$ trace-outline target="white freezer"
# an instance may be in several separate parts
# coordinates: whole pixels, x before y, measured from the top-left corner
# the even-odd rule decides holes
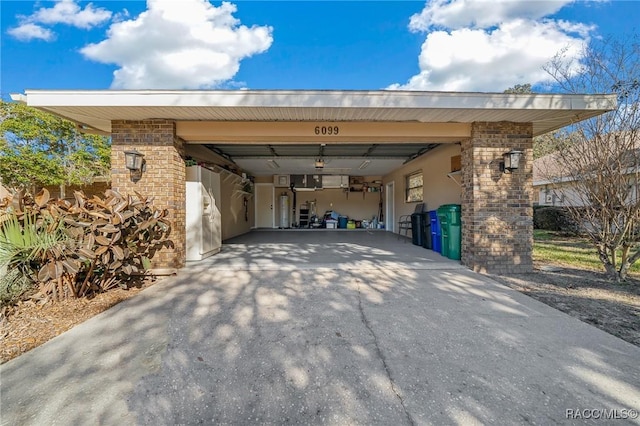
[[[200,166],[188,166],[186,170],[186,261],[201,260],[221,251],[221,237],[222,233],[221,216],[219,205],[221,199],[220,180],[219,174]]]

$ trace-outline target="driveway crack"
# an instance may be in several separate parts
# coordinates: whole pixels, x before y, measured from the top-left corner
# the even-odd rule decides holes
[[[362,300],[362,294],[360,289],[361,279],[354,277],[357,284],[358,302],[358,308],[360,313],[361,321],[369,332],[373,338],[375,348],[377,354],[383,365],[384,370],[390,384],[391,389],[399,401],[402,407],[409,424],[412,426],[416,425],[406,406],[404,400],[397,388],[392,377],[391,372],[386,359],[379,345],[378,338],[373,329],[364,311]]]

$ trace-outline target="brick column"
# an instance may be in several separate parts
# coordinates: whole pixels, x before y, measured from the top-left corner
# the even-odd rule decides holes
[[[533,226],[533,210],[532,206],[533,178],[532,125],[528,123],[518,123],[504,122],[498,123],[478,122],[473,124],[471,138],[462,142],[462,263],[475,271],[490,273],[519,273],[532,271]],[[499,169],[499,164],[502,160],[502,154],[513,149],[522,150],[524,154],[519,169],[510,174],[502,173]]]
[[[134,189],[144,196],[154,197],[154,205],[158,208],[169,209],[172,229],[170,237],[174,244],[173,249],[164,249],[153,258],[152,263],[153,269],[160,273],[183,267],[185,263],[186,230],[185,215],[185,180],[184,141],[176,136],[174,122],[169,120],[152,119],[154,120],[132,121],[119,120],[112,122],[112,147],[111,156],[112,178],[112,188],[123,194],[133,194]],[[138,181],[132,180],[130,172],[125,166],[124,150],[135,149],[144,154],[146,162],[146,170]]]

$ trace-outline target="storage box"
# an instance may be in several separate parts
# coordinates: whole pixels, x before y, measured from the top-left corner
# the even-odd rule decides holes
[[[458,156],[452,156],[451,159],[451,172],[461,171],[461,155],[456,155]]]
[[[329,229],[336,229],[337,227],[337,221],[333,220],[326,220],[326,228]]]

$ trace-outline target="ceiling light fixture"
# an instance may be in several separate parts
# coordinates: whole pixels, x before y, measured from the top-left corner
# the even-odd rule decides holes
[[[275,160],[269,159],[267,162],[268,166],[273,169],[277,169],[281,167],[279,165]]]
[[[357,168],[361,170],[367,168],[371,162],[370,160],[365,160],[360,164],[361,165]]]

